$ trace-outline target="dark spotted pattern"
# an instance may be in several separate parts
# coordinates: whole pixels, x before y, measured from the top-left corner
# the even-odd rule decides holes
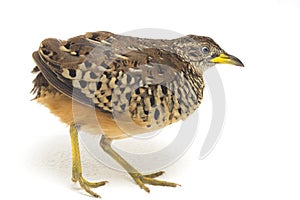
[[[185,60],[177,52],[176,48],[172,46],[175,42],[171,40],[155,40],[136,38],[125,36],[115,35],[108,32],[95,32],[73,38],[66,41],[61,41],[54,39],[48,39],[42,42],[39,53],[40,58],[46,63],[48,67],[66,87],[78,89],[86,98],[91,100],[94,106],[106,112],[128,115],[137,124],[144,127],[162,127],[187,117],[198,107],[202,99],[202,94],[204,87],[201,70]],[[61,86],[60,92],[67,94]],[[50,83],[55,87],[56,81]]]

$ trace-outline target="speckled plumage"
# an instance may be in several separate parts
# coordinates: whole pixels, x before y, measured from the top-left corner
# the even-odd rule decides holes
[[[32,92],[36,94],[35,100],[49,108],[52,113],[60,118],[62,122],[70,125],[70,133],[72,145],[72,180],[79,183],[84,190],[96,198],[100,196],[90,189],[105,185],[105,181],[94,183],[85,180],[82,175],[78,137],[78,129],[94,134],[102,134],[100,145],[104,151],[123,167],[139,186],[146,191],[150,191],[146,184],[175,187],[179,185],[177,184],[155,179],[164,173],[162,172],[146,175],[142,175],[114,150],[111,146],[112,140],[128,137],[134,134],[139,134],[159,129],[178,121],[185,119],[198,108],[203,97],[204,83],[202,75],[204,71],[218,63],[222,63],[243,66],[242,62],[235,57],[228,54],[223,50],[209,37],[190,35],[171,40],[163,40],[139,38],[119,35],[104,31],[89,33],[63,41],[51,38],[43,41],[37,51],[32,54],[37,66],[33,70],[37,75],[33,82],[34,86]]]
[[[118,35],[107,32],[97,32],[95,33],[90,33],[63,41],[55,39],[47,39],[42,42],[39,51],[34,53],[34,57],[41,71],[35,82],[37,83],[39,76],[44,76],[49,83],[60,92],[84,104],[94,106],[101,111],[112,113],[118,121],[130,116],[132,121],[142,128],[148,128],[142,132],[159,128],[185,118],[197,109],[201,102],[204,85],[201,70],[196,68],[187,60],[176,53],[182,50],[178,42],[184,39],[178,40],[162,40],[144,39]],[[40,85],[36,83],[35,92],[40,90]],[[182,42],[185,42],[192,39],[188,37]],[[40,98],[40,93],[38,91],[36,98]]]

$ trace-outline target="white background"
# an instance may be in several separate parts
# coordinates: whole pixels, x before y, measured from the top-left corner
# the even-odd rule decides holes
[[[244,62],[245,68],[222,65],[217,67],[224,83],[227,106],[226,119],[221,139],[212,153],[204,161],[198,158],[205,131],[201,131],[188,151],[178,162],[165,169],[167,173],[161,178],[179,183],[183,186],[179,188],[163,188],[150,186],[151,194],[146,193],[138,188],[127,175],[107,168],[95,160],[82,148],[84,175],[91,180],[110,180],[108,185],[95,190],[106,200],[125,199],[200,199],[204,200],[217,199],[300,199],[300,130],[299,126],[300,112],[299,81],[300,67],[299,61],[300,33],[299,29],[300,7],[298,0],[204,1],[123,1],[32,1],[13,0],[0,2],[1,35],[0,40],[1,69],[0,73],[1,100],[0,171],[0,199],[91,199],[75,184],[71,183],[71,160],[68,128],[62,124],[43,107],[30,100],[31,81],[35,77],[29,73],[34,66],[31,54],[45,37],[54,37],[64,39],[90,31],[106,30],[116,33],[120,33],[140,28],[164,28],[184,34],[208,35],[213,38],[228,52],[238,57]],[[199,110],[205,119],[205,113],[209,114],[210,106],[207,98]],[[207,90],[204,96],[209,97]]]

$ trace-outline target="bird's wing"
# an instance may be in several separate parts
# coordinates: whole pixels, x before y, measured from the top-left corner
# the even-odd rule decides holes
[[[35,61],[39,70],[35,71],[41,71],[44,78],[56,89],[67,96],[76,100],[82,103],[89,105],[94,106],[94,103],[79,89],[73,86],[73,81],[82,78],[79,74],[80,73],[80,69],[79,65],[83,63],[86,58],[85,56],[91,52],[97,45],[93,40],[97,41],[108,37],[114,34],[107,32],[99,32],[95,33],[90,33],[72,38],[67,41],[62,41],[57,39],[51,38],[44,40],[41,44],[39,50],[33,53],[33,58]]]
[[[158,48],[149,48],[120,51],[116,47],[112,48],[111,41],[106,40],[114,35],[107,32],[98,32],[96,33],[89,33],[85,35],[72,38],[67,41],[61,41],[54,39],[48,39],[42,42],[40,49],[33,56],[38,66],[51,85],[66,95],[80,102],[98,107],[102,110],[116,113],[115,118],[119,117],[121,121],[126,121],[123,114],[117,115],[128,111],[130,119],[143,126],[148,126],[162,116],[161,123],[170,123],[170,121],[178,120],[183,111],[189,109],[186,107],[196,107],[198,98],[183,71],[191,68],[190,64],[182,60],[182,58],[175,54]],[[181,108],[180,101],[184,101],[185,105],[184,109]],[[161,113],[167,113],[165,116]]]

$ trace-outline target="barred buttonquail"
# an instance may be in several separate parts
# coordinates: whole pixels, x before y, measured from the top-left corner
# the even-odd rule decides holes
[[[142,175],[115,151],[111,147],[112,140],[125,138],[135,134],[139,134],[159,129],[178,121],[186,118],[198,108],[203,97],[204,84],[202,75],[206,69],[213,66],[217,63],[222,63],[243,66],[242,62],[234,56],[228,54],[209,37],[190,35],[170,40],[145,39],[119,35],[108,32],[92,32],[63,41],[51,38],[43,41],[37,51],[32,54],[37,66],[33,70],[37,75],[33,82],[34,86],[32,92],[36,94],[35,100],[49,108],[52,113],[60,118],[62,122],[70,125],[70,131],[72,146],[73,169],[72,180],[79,183],[84,190],[96,198],[100,196],[90,189],[104,185],[106,181],[92,183],[84,179],[82,174],[77,131],[81,130],[93,134],[102,134],[100,145],[104,151],[123,167],[141,188],[148,192],[150,191],[145,184],[175,187],[179,184],[154,179],[164,172],[160,172],[148,175]]]

